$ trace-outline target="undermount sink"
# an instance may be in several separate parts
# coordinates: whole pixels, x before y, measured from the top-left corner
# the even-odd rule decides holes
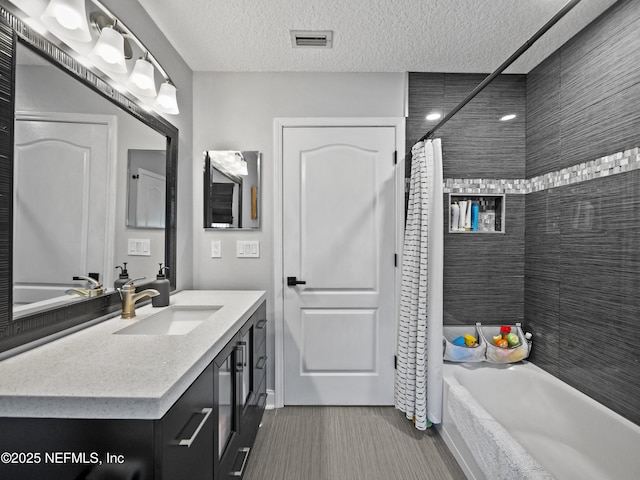
[[[190,332],[202,323],[207,321],[214,316],[216,312],[222,308],[221,306],[206,306],[174,305],[141,320],[114,333],[117,334],[142,335],[184,335]]]

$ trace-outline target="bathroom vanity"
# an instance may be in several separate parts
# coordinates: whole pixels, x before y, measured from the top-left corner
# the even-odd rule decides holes
[[[110,318],[90,327],[0,362],[0,478],[41,479],[199,479],[241,478],[266,404],[266,294],[261,291],[182,291],[172,296],[169,307],[154,308],[150,305],[139,307],[135,319]]]

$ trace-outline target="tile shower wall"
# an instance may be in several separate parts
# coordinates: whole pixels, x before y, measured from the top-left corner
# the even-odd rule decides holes
[[[525,173],[525,102],[526,84],[524,75],[501,75],[436,133],[442,139],[443,157],[443,170],[446,191],[465,193],[485,192],[506,193],[506,232],[502,234],[445,234],[444,253],[444,315],[446,324],[483,322],[488,323],[502,323],[522,321],[524,316],[524,218],[525,198],[521,189]],[[426,121],[425,116],[433,111],[448,112],[481,82],[486,75],[467,74],[409,73],[409,116],[407,120],[407,152],[438,121]],[[509,122],[500,122],[499,118],[508,113],[516,113],[516,120]],[[445,231],[448,230],[448,211],[445,211]],[[448,203],[448,195],[445,195],[445,209]],[[410,173],[410,158],[406,165]]]
[[[640,425],[640,351],[637,340],[640,335],[640,176],[637,148],[640,144],[640,37],[640,1],[628,0],[619,2],[530,73],[527,78],[527,151],[526,174],[530,191],[526,196],[525,291],[525,324],[535,335],[531,361],[636,423]]]

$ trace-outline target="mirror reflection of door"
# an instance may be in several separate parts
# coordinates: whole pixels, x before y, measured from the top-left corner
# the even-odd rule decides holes
[[[135,222],[137,227],[158,228],[164,228],[165,216],[166,177],[147,170],[142,168],[138,168],[136,176],[137,180],[136,211],[136,217]]]
[[[128,180],[127,184],[128,192],[127,220],[125,225],[136,228],[156,228],[161,229],[165,228],[166,170],[166,152],[161,150],[128,149]]]

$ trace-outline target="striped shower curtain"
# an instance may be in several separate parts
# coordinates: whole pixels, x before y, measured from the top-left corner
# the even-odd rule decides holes
[[[440,423],[442,410],[442,342],[443,296],[442,292],[443,272],[443,223],[442,156],[440,139],[416,143],[412,150],[411,180],[402,261],[402,278],[397,353],[397,366],[395,382],[395,406],[415,422],[416,428],[423,430],[435,423]]]

